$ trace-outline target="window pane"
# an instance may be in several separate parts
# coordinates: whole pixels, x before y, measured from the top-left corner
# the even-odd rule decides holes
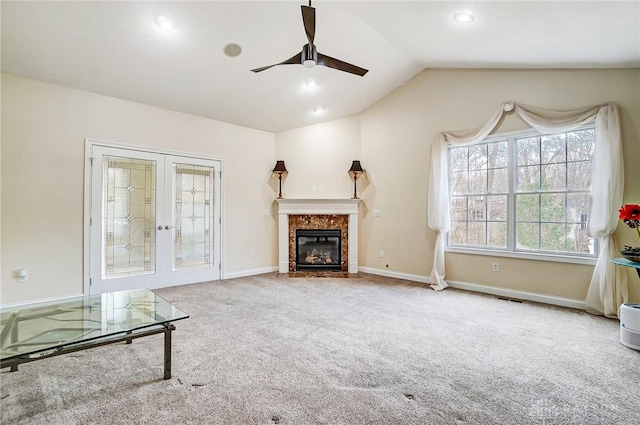
[[[591,162],[582,161],[584,162],[575,162],[567,164],[567,190],[587,190],[590,188]]]
[[[488,170],[488,193],[508,193],[508,177],[507,169],[503,168],[504,169],[492,169]]]
[[[451,230],[449,236],[449,243],[453,245],[463,245],[467,243],[466,235],[467,231],[467,221],[452,221],[451,226]]]
[[[563,164],[559,164],[541,165],[541,188],[544,190],[552,190],[550,191],[565,190],[566,188],[566,164],[562,163]]]
[[[589,237],[586,232],[586,227],[584,227],[580,224],[568,224],[567,243],[567,251],[585,254],[594,254],[594,242],[593,238]]]
[[[593,145],[594,137],[594,129],[589,129],[587,130],[581,130],[567,133],[567,153],[569,161],[590,161],[593,155],[594,143]]]
[[[541,235],[541,249],[549,251],[565,251],[565,240],[566,236],[565,231],[565,225],[558,223],[540,223]]]
[[[487,193],[487,170],[481,170],[479,171],[469,171],[469,193],[473,193],[477,194],[482,193]]]
[[[468,194],[468,173],[465,171],[461,172],[451,172],[451,194]]]
[[[486,212],[485,197],[481,196],[469,196],[469,220],[474,221],[482,221],[486,220]]]
[[[488,145],[488,168],[496,168],[507,167],[508,159],[508,147],[507,142],[499,142],[497,143],[492,143]]]
[[[491,221],[506,221],[507,217],[507,195],[502,195],[500,196],[487,196],[488,211],[488,215],[487,219]]]
[[[565,208],[565,194],[544,194],[540,196],[540,222],[564,222],[566,217]]]
[[[517,165],[534,165],[540,163],[540,151],[539,138],[535,137],[529,138],[517,139]]]
[[[566,158],[565,151],[566,147],[565,140],[566,138],[564,134],[560,134],[556,135],[541,136],[541,156],[542,154],[541,163],[551,163],[566,162]]]
[[[487,169],[487,145],[485,144],[469,147],[469,169],[472,170]]]
[[[586,228],[590,203],[590,197],[589,193],[573,193],[571,194],[567,194],[567,221],[573,223],[580,223]]]
[[[468,244],[478,246],[486,245],[486,222],[469,222],[469,237]]]
[[[498,248],[507,248],[507,222],[488,222],[488,240],[487,242],[488,246]]]
[[[540,166],[527,166],[525,167],[518,167],[517,176],[518,191],[537,191],[540,187]]]
[[[518,222],[538,222],[540,218],[539,215],[539,204],[540,200],[539,197],[540,195],[535,194],[533,195],[518,195],[516,198],[516,218]]]
[[[468,156],[468,149],[465,147],[461,148],[453,148],[449,149],[450,159],[450,169],[453,171],[466,171],[468,168],[468,164],[467,160]]]
[[[516,233],[517,231],[517,238],[516,245],[518,249],[527,249],[536,250],[540,248],[539,241],[539,223],[518,223]]]
[[[467,220],[467,197],[458,196],[456,197],[451,197],[450,206],[451,220]]]

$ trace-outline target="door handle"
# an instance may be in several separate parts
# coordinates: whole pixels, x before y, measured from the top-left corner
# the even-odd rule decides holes
[[[166,230],[168,230],[174,227],[172,226],[167,225],[163,228]]]

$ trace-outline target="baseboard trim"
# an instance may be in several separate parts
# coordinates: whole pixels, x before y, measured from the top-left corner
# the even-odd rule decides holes
[[[49,303],[58,302],[78,297],[84,294],[78,294],[76,295],[71,295],[67,296],[50,298],[25,301],[7,304],[1,304],[0,307],[3,309],[11,308],[15,308],[31,304],[42,303]]]
[[[514,299],[530,301],[576,309],[585,310],[585,305],[584,301],[575,299],[548,295],[510,289],[494,287],[474,283],[446,280],[450,287],[464,290],[484,293]]]
[[[470,291],[477,292],[509,298],[529,301],[577,309],[585,310],[585,305],[584,301],[575,299],[522,291],[512,289],[495,287],[479,284],[467,282],[447,280],[449,287]],[[395,278],[430,284],[432,280],[428,277],[366,267],[361,267],[358,269],[362,272],[386,277]]]
[[[378,269],[366,267],[359,267],[359,271],[366,273],[387,277],[401,279],[423,283],[430,284],[431,282],[430,278],[425,276],[416,275],[404,273]]]
[[[238,271],[240,272],[224,273],[223,280],[245,277],[267,273],[276,272],[279,270],[278,267],[267,267],[265,268],[248,270]]]

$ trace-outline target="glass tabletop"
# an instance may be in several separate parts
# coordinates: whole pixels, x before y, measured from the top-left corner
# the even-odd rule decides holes
[[[640,271],[640,262],[631,261],[627,259],[623,258],[615,258],[610,260],[613,263],[618,265],[639,269]]]
[[[188,318],[188,315],[148,289],[135,289],[88,296],[80,296],[57,301],[28,304],[17,307],[5,308],[0,309],[0,360],[6,360],[18,356],[29,355],[112,337],[120,337],[124,334],[132,333],[145,328],[164,325],[171,322]]]

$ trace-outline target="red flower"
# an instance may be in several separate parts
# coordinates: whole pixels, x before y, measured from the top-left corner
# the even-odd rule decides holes
[[[626,222],[627,221],[634,220],[632,221],[640,220],[640,205],[631,204],[627,204],[622,207],[619,211],[620,215],[619,216],[620,219]]]

